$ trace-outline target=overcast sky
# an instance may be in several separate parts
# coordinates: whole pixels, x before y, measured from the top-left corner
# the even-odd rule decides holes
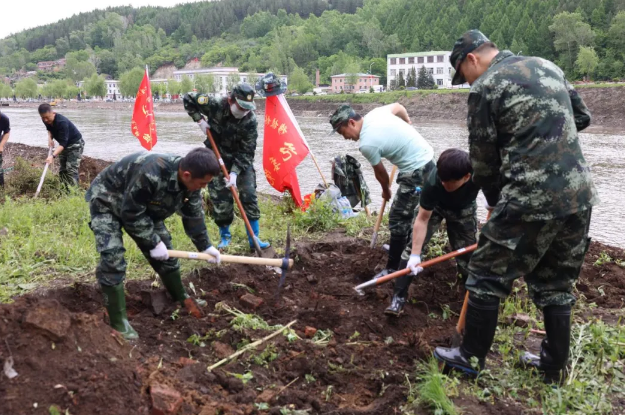
[[[135,7],[146,6],[159,6],[170,7],[182,3],[194,2],[198,0],[100,0],[96,2],[87,0],[0,0],[0,39],[4,38],[9,35],[30,28],[55,22],[61,19],[71,17],[72,15],[93,10],[97,8],[102,9],[113,6],[131,5]]]

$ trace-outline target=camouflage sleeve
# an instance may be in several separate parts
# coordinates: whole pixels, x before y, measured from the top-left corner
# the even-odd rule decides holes
[[[216,104],[214,99],[205,94],[199,94],[196,92],[189,92],[183,96],[183,103],[184,107],[187,112],[196,123],[205,115],[210,118],[212,110]]]
[[[123,197],[120,215],[124,228],[127,232],[137,243],[141,250],[152,249],[162,240],[154,231],[154,224],[152,219],[147,214],[146,208],[155,187],[148,172],[141,171],[132,178]]]
[[[211,242],[209,238],[205,223],[204,211],[203,211],[200,191],[195,191],[189,198],[188,202],[184,204],[180,211],[182,217],[182,221],[185,232],[197,248],[198,252],[202,252],[212,246]]]
[[[238,152],[235,157],[231,171],[236,173],[237,175],[246,170],[253,164],[257,142],[258,135],[257,126],[257,121],[255,115],[252,113],[250,118],[240,125],[237,131]]]
[[[473,181],[483,192],[489,205],[494,207],[497,203],[500,195],[499,174],[501,163],[497,142],[497,129],[491,114],[491,109],[486,92],[480,93],[474,93],[472,92],[469,97],[468,107],[469,149],[470,156],[473,169]],[[491,90],[490,95],[495,94]]]
[[[567,81],[565,81],[568,92],[571,100],[576,127],[578,131],[582,131],[590,125],[591,119],[591,115],[589,110],[581,97],[571,84]]]

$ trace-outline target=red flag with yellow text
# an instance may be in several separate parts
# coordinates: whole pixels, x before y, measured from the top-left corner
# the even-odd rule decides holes
[[[278,191],[283,192],[288,189],[294,201],[298,207],[302,205],[302,200],[296,170],[297,165],[309,154],[309,147],[289,106],[284,96],[282,94],[275,96],[266,97],[263,154],[263,166],[268,183]]]
[[[134,136],[139,139],[142,146],[150,151],[156,145],[157,141],[156,125],[155,120],[153,106],[153,101],[147,67],[144,76],[137,93],[131,124],[131,129]]]

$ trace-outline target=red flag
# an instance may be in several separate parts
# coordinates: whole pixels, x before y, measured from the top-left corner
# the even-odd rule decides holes
[[[134,136],[139,139],[142,146],[150,151],[156,145],[157,141],[156,125],[154,115],[153,102],[147,67],[145,73],[137,94],[131,124],[131,129]]]
[[[297,165],[309,154],[309,148],[296,120],[284,96],[281,94],[277,96],[271,96],[266,98],[263,156],[263,165],[266,178],[272,187],[281,192],[288,188],[297,207],[302,205],[302,200],[296,170]]]

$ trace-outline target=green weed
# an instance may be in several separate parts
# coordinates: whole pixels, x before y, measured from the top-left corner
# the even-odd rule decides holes
[[[445,375],[440,372],[438,361],[432,357],[428,360],[423,362],[419,362],[417,366],[417,378],[418,382],[415,389],[409,386],[409,396],[408,401],[414,410],[419,405],[433,409],[436,415],[458,415],[460,412],[455,406],[450,397],[457,396],[459,381]]]
[[[609,263],[613,262],[613,259],[607,252],[603,251],[600,254],[599,258],[595,261],[593,265],[596,266],[600,266]]]

